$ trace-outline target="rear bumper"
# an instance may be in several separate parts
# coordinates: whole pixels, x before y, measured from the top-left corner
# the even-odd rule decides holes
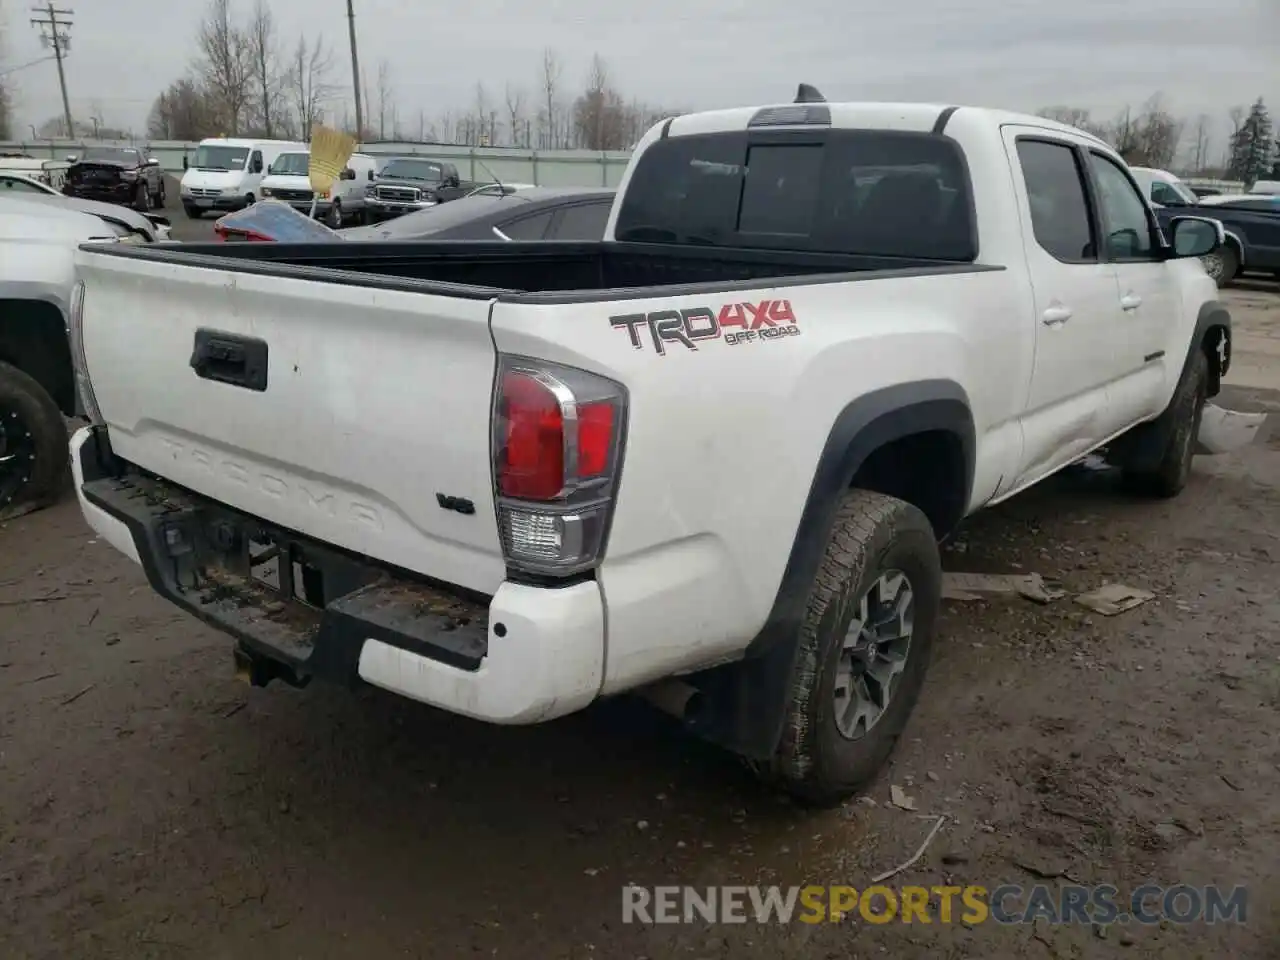
[[[598,583],[588,582],[557,590],[503,583],[492,598],[468,597],[281,529],[160,480],[125,470],[110,452],[104,427],[85,427],[72,437],[71,450],[77,494],[86,520],[100,537],[142,566],[153,588],[171,602],[236,638],[241,653],[293,682],[304,683],[315,677],[348,686],[364,682],[449,711],[494,723],[528,724],[580,710],[596,697],[603,679],[604,613]]]

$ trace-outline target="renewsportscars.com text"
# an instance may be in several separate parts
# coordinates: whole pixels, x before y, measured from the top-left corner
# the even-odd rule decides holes
[[[1053,924],[1171,923],[1246,923],[1249,891],[1244,887],[1142,885],[1125,894],[1112,885],[1051,887],[1007,884],[989,888],[982,886],[871,886],[859,889],[852,886],[729,886],[709,887],[661,886],[650,888],[631,885],[622,888],[622,922],[651,924],[710,923],[811,924],[855,920],[873,924],[901,923],[1030,924],[1040,919]]]

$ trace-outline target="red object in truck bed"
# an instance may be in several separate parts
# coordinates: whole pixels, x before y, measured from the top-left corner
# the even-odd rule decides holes
[[[328,242],[341,239],[337,233],[286,203],[275,200],[261,200],[242,210],[231,213],[219,218],[214,225],[215,238],[220,241],[278,242]]]

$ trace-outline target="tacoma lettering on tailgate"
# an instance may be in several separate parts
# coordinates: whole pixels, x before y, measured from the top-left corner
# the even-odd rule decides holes
[[[633,349],[643,349],[645,344],[644,330],[657,354],[666,355],[668,344],[679,344],[695,352],[702,341],[721,340],[730,345],[768,341],[798,335],[800,331],[789,300],[763,300],[755,303],[747,302],[725,304],[717,312],[708,307],[697,307],[678,310],[670,309],[644,313],[617,315],[609,318],[613,328],[626,329]]]

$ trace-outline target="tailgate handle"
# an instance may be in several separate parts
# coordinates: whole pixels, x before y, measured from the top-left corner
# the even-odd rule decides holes
[[[198,377],[262,392],[267,389],[268,344],[264,340],[199,327],[195,333],[193,352],[189,364]]]

